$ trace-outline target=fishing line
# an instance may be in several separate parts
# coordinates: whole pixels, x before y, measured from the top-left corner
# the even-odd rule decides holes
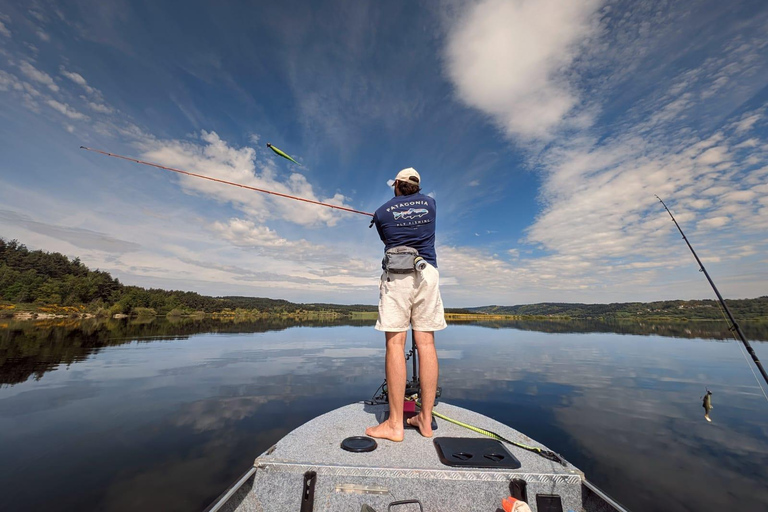
[[[746,363],[754,377],[758,386],[767,402],[768,402],[768,396],[754,370],[753,365],[750,364],[746,353],[743,346],[740,344],[738,344],[740,351],[744,358]],[[724,319],[727,323],[727,318],[723,309],[718,302],[719,310]],[[732,329],[729,329],[731,336],[737,341],[739,341],[736,335],[734,334]]]
[[[89,151],[112,157],[169,171],[185,175],[234,186],[250,190],[313,204],[349,212],[373,217],[372,213],[362,211],[309,199],[241,184],[190,172],[158,164],[116,154],[96,149],[80,146],[80,148]]]
[[[432,410],[432,415],[444,420],[475,432],[509,444],[514,446],[537,454],[549,460],[559,463],[564,466],[567,464],[555,453],[551,451],[509,440],[494,432],[459,421]],[[421,403],[418,399],[414,401],[421,409]]]
[[[659,200],[666,210],[679,231],[698,264],[700,272],[703,272],[718,299],[720,305],[725,312],[731,324],[730,330],[738,334],[738,338],[742,343],[765,380],[768,384],[768,375],[765,370],[753,349],[744,335],[710,276],[679,225],[670,210],[660,197],[657,194],[655,197]]]

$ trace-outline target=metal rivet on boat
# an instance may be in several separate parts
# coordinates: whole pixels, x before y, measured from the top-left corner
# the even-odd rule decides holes
[[[341,443],[341,448],[347,451],[358,453],[363,452],[369,452],[374,450],[378,447],[376,441],[372,438],[365,436],[355,436],[344,439]]]

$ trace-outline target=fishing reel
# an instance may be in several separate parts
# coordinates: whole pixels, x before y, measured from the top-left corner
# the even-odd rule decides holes
[[[416,348],[415,341],[412,334],[411,342],[412,340],[411,349],[405,355],[406,362],[412,360],[412,379],[406,382],[405,397],[411,397],[415,395],[421,396],[420,380],[418,374],[418,363],[417,365],[418,352]],[[376,391],[371,399],[365,402],[371,405],[388,404],[388,388],[386,378]],[[435,398],[435,404],[436,406],[441,395],[442,391],[441,386],[437,386]]]
[[[371,399],[365,402],[371,405],[379,405],[388,403],[388,387],[385,379],[384,382],[379,386]],[[406,383],[405,397],[421,396],[420,382],[416,379],[408,381]],[[442,393],[442,388],[438,385],[436,392],[435,401],[435,405],[437,405]]]

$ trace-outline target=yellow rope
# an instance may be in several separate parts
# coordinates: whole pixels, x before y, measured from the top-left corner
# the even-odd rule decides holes
[[[437,417],[475,432],[512,445],[538,454],[547,459],[557,462],[565,466],[564,462],[558,455],[551,451],[541,449],[541,448],[530,446],[517,442],[509,440],[498,434],[491,431],[487,430],[467,424],[444,415],[433,410],[432,414]],[[421,408],[422,406],[420,400],[414,399],[415,403]],[[412,396],[409,400],[413,400]]]

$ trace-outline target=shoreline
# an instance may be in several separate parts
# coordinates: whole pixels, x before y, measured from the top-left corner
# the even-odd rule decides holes
[[[62,306],[55,304],[42,304],[26,303],[18,304],[0,303],[0,319],[19,321],[66,319],[101,319],[106,320],[135,319],[150,320],[156,318],[181,319],[263,320],[274,319],[303,321],[308,320],[350,320],[376,322],[379,313],[374,306],[358,305],[364,309],[356,311],[332,309],[332,305],[322,305],[329,309],[303,308],[290,310],[249,309],[243,308],[231,309],[227,308],[212,312],[184,310],[177,308],[165,313],[158,313],[155,309],[138,307],[129,313],[115,312],[115,306],[89,307],[82,304],[74,306]],[[460,308],[450,308],[445,311],[445,320],[452,323],[532,321],[563,322],[576,321],[625,322],[633,323],[644,322],[687,323],[710,322],[723,322],[722,318],[717,318],[675,315],[666,315],[660,311],[649,311],[645,314],[629,315],[621,311],[614,314],[576,315],[560,314],[518,314],[483,312],[473,312]],[[763,323],[768,322],[768,316],[764,310],[752,315],[739,317],[738,322]]]
[[[342,319],[375,321],[379,315],[375,312],[361,312],[341,313],[330,311],[322,313],[314,312],[275,313],[267,312],[227,312],[176,314],[128,314],[100,315],[86,312],[76,313],[64,313],[41,311],[16,311],[9,315],[6,309],[6,315],[0,315],[0,319],[18,321],[38,321],[58,319],[87,320],[93,319],[104,320],[139,319],[149,320],[157,318],[182,319],[260,320],[265,319],[303,320]],[[483,321],[540,321],[563,322],[586,320],[593,320],[607,322],[660,322],[677,323],[720,322],[723,320],[704,318],[689,318],[654,316],[631,318],[619,316],[604,316],[582,317],[535,315],[510,315],[454,313],[445,313],[446,322],[457,323]],[[739,322],[759,323],[768,322],[768,317],[744,318]]]

